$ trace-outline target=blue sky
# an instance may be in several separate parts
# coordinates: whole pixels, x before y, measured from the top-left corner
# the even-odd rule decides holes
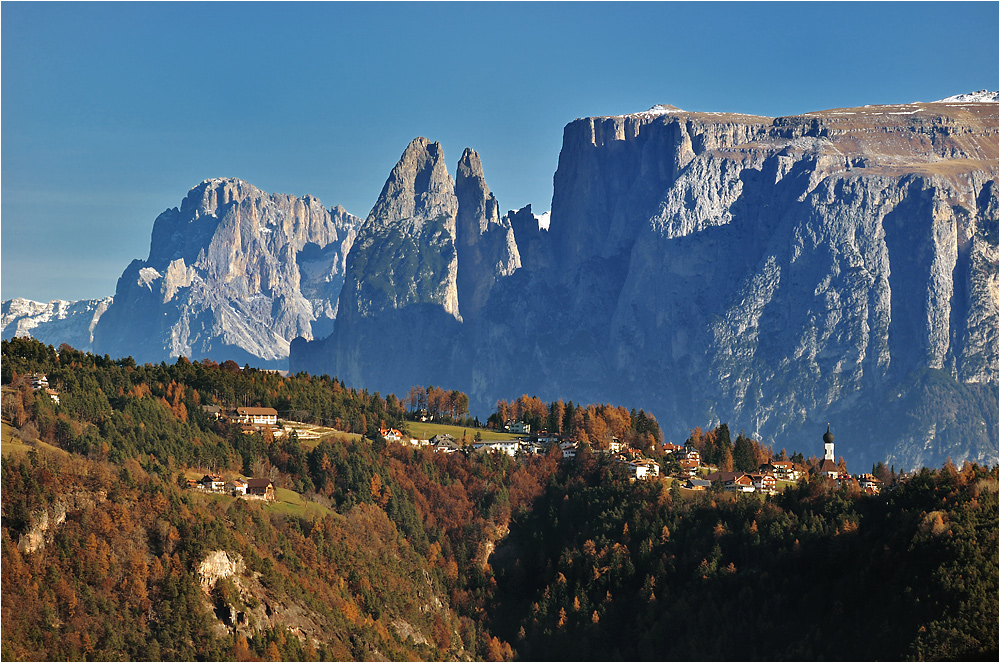
[[[392,167],[412,137],[424,136],[442,143],[451,172],[466,145],[480,152],[487,181],[505,211],[531,203],[536,212],[548,210],[564,125],[575,118],[640,111],[660,102],[691,110],[719,110],[778,116],[853,105],[926,101],[998,85],[998,3],[569,3],[3,3],[0,7],[0,139],[0,262],[2,298],[77,299],[113,295],[117,278],[132,259],[146,257],[152,222],[165,208],[178,206],[189,188],[209,177],[239,176],[266,191],[318,196],[328,208],[339,203],[358,216],[366,217]]]

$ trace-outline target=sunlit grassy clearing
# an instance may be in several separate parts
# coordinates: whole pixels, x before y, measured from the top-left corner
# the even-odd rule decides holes
[[[477,432],[481,434],[481,439],[485,441],[498,440],[507,440],[516,439],[519,435],[494,431],[487,429],[479,429],[472,427],[465,427],[426,422],[407,421],[405,424],[412,436],[418,439],[428,439],[438,434],[449,434],[459,441],[467,433],[469,440],[473,440]]]

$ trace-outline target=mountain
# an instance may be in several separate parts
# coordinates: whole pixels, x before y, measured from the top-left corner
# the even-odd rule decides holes
[[[542,231],[530,209],[509,213],[498,222],[477,159],[459,162],[459,183],[453,186],[438,145],[416,139],[396,166],[350,255],[335,333],[322,342],[294,342],[289,360],[293,370],[332,371],[352,385],[400,393],[410,385],[432,383],[470,391],[476,407],[489,409],[497,398],[527,393],[549,400],[632,402],[656,414],[669,438],[684,440],[690,427],[725,421],[778,448],[814,453],[828,421],[838,434],[838,452],[856,464],[882,459],[901,467],[941,464],[946,457],[997,462],[998,315],[997,104],[953,98],[941,102],[845,108],[776,119],[732,113],[692,113],[667,105],[630,115],[579,119],[566,126],[554,187],[549,229]],[[460,235],[464,208],[485,232]],[[509,226],[515,240],[500,251],[492,240]],[[479,193],[458,195],[464,168]]]
[[[360,220],[339,207],[328,210],[316,198],[266,193],[239,179],[210,179],[191,189],[180,206],[161,213],[154,222],[148,259],[132,261],[119,280],[114,299],[94,330],[94,352],[133,357],[139,362],[168,360],[181,355],[192,358],[234,359],[238,362],[284,369],[290,339],[330,334],[345,270],[345,260]]]
[[[111,296],[100,299],[74,301],[56,300],[45,303],[19,298],[3,301],[0,316],[0,324],[3,339],[8,340],[17,336],[30,336],[58,348],[62,343],[66,343],[84,352],[92,351],[93,332],[100,318],[112,302]]]
[[[416,384],[454,383],[456,366],[469,365],[476,327],[494,283],[521,267],[511,219],[498,217],[499,206],[484,180],[479,155],[467,149],[459,162],[457,182],[448,174],[440,144],[419,137],[411,142],[390,175],[377,202],[362,226],[347,261],[347,271],[339,305],[340,314],[332,336],[323,341],[298,340],[293,344],[296,361],[289,366],[293,372],[308,367],[309,372],[335,375],[351,384],[368,385],[399,393]]]

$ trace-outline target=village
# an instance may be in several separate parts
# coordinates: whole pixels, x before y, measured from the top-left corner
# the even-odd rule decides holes
[[[699,450],[691,442],[681,445],[665,442],[660,445],[661,458],[675,460],[675,471],[669,474],[662,472],[661,464],[639,449],[629,447],[614,436],[603,449],[591,449],[592,453],[607,456],[626,467],[630,480],[648,480],[669,477],[681,483],[682,488],[693,491],[704,491],[717,487],[730,492],[776,494],[780,486],[795,482],[811,473],[831,478],[839,487],[853,485],[863,493],[878,495],[883,488],[882,481],[870,473],[852,475],[835,461],[833,436],[829,428],[823,436],[824,458],[815,466],[775,459],[760,464],[756,472],[724,471],[713,465],[703,463]],[[533,433],[530,424],[515,419],[503,422],[503,432],[518,436],[514,439],[483,441],[478,438],[464,445],[450,433],[439,433],[426,439],[410,436],[395,428],[382,426],[378,433],[386,442],[431,449],[437,453],[452,453],[468,450],[490,453],[503,453],[513,458],[548,453],[550,445],[557,445],[563,461],[573,459],[583,446],[576,440],[542,430]],[[239,427],[244,434],[259,433],[266,437],[279,438],[288,434],[290,422],[279,421],[277,410],[269,407],[247,406],[227,408],[217,405],[203,405],[202,410],[207,415]],[[275,489],[269,479],[237,477],[227,480],[217,474],[207,474],[201,480],[187,479],[188,488],[213,493],[227,494],[248,499],[275,500]],[[49,387],[46,374],[31,374],[32,389],[45,392],[54,402],[59,403],[59,393]]]
[[[676,460],[680,469],[669,476],[680,482],[684,489],[696,491],[710,490],[714,485],[731,492],[775,494],[781,482],[793,483],[810,474],[810,467],[803,463],[795,463],[789,460],[771,460],[760,465],[757,472],[721,471],[716,466],[702,463],[701,454],[693,444],[679,445],[671,443],[661,443],[662,456]],[[563,460],[571,460],[581,451],[581,443],[542,430],[532,435],[530,425],[519,421],[506,421],[503,428],[507,432],[521,435],[516,439],[499,441],[475,441],[469,445],[474,451],[503,453],[513,457],[547,453],[551,445],[557,445]],[[629,447],[613,436],[606,449],[591,449],[593,453],[607,456],[626,467],[630,481],[661,478],[661,464],[645,454],[642,450]],[[828,429],[824,436],[824,458],[813,470],[814,474],[832,479],[839,486],[855,485],[862,493],[878,495],[882,488],[882,481],[870,473],[851,475],[834,461],[833,436]],[[399,429],[382,427],[379,433],[386,441],[418,447],[428,447],[439,453],[451,453],[462,451],[464,447],[450,434],[439,434],[427,439],[419,439],[404,435]]]

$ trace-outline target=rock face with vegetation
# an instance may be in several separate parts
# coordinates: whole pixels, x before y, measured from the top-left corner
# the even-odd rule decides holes
[[[119,279],[115,299],[93,332],[95,352],[131,356],[140,361],[157,361],[181,355],[191,358],[207,357],[283,367],[291,338],[330,334],[337,311],[336,304],[343,281],[346,260],[359,220],[338,206],[329,211],[315,198],[266,193],[237,179],[211,179],[190,190],[181,207],[165,211],[154,222],[149,258],[132,262]]]
[[[550,230],[539,230],[529,208],[497,220],[499,208],[482,179],[478,157],[467,151],[459,165],[457,217],[452,188],[435,150],[435,177],[421,176],[411,152],[426,153],[430,145],[421,138],[409,147],[362,232],[366,239],[348,261],[354,267],[339,304],[345,316],[326,345],[301,343],[291,354],[292,369],[333,371],[350,384],[395,391],[428,381],[470,391],[475,408],[487,408],[498,398],[529,392],[546,399],[633,402],[658,415],[669,438],[683,439],[690,421],[734,421],[775,447],[804,448],[827,421],[837,421],[841,452],[850,460],[884,458],[906,468],[953,459],[997,460],[998,313],[997,104],[955,101],[833,110],[783,118],[688,112],[662,105],[634,115],[580,119],[567,125],[554,186]],[[380,210],[440,197],[440,231],[435,235]],[[412,190],[392,182],[411,169]],[[415,278],[400,279],[390,260],[389,256]],[[358,319],[367,320],[377,332],[359,333]],[[378,288],[378,307],[367,291]]]

